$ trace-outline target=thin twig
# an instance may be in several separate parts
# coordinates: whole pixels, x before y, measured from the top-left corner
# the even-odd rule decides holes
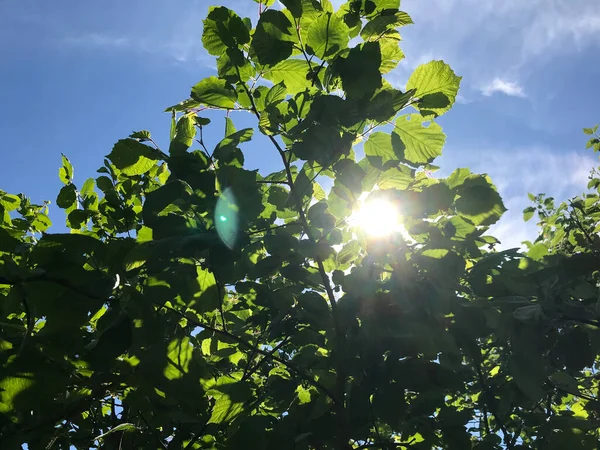
[[[294,225],[301,225],[296,222],[292,222],[284,224],[255,231],[248,233],[248,236],[252,236],[254,235],[263,233]]]
[[[145,138],[149,141],[154,145],[156,149],[160,154],[163,159],[168,161],[169,157],[169,155],[165,154],[160,148],[156,142],[150,137],[147,137],[149,138]]]
[[[152,426],[151,428],[149,424],[147,421],[141,411],[138,411],[140,416],[146,427],[150,432],[158,443],[160,444],[163,449],[168,450],[168,447],[156,432],[156,431]]]
[[[25,290],[21,284],[18,284],[14,287],[19,293],[24,310],[27,324],[26,333],[22,340],[17,354],[21,354],[24,349],[27,342],[32,333],[34,323],[32,315],[25,294]]]
[[[219,310],[221,317],[222,324],[223,330],[227,332],[227,328],[223,305],[223,300],[226,295],[226,290],[222,289],[220,282],[217,278],[213,263],[212,262],[212,258],[209,251],[210,267],[214,277],[218,293],[219,305]]]
[[[244,375],[242,379],[247,379],[255,373],[262,365],[268,358],[265,356],[251,369],[247,371]],[[286,344],[289,342],[289,336],[286,336],[280,343],[269,352],[269,357],[270,357],[278,351]]]
[[[500,428],[503,434],[504,439],[507,449],[512,449],[513,445],[511,444],[512,436],[508,432],[506,427],[504,423],[500,418],[493,404],[494,398],[493,392],[489,387],[486,382],[482,371],[479,362],[475,361],[474,362],[476,365],[476,369],[481,387],[489,403],[490,411],[494,417]],[[489,424],[486,419],[486,432],[490,434]]]
[[[301,378],[320,390],[328,396],[336,405],[338,402],[336,398],[329,389],[295,366],[290,362],[269,353],[253,345],[239,337],[223,330],[214,327],[171,307],[159,304],[158,306],[175,313],[185,318],[194,325],[205,329],[230,339],[247,348],[269,358],[274,361],[283,365],[295,373]]]
[[[288,181],[284,180],[279,181],[261,180],[257,180],[256,182],[260,184],[280,184],[289,185]]]

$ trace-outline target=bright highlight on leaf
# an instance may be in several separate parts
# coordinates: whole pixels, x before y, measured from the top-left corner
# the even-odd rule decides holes
[[[374,237],[382,237],[391,234],[400,230],[399,214],[396,206],[390,202],[380,199],[368,200],[362,204],[360,208],[351,216],[350,223],[354,226],[362,229],[367,234]]]

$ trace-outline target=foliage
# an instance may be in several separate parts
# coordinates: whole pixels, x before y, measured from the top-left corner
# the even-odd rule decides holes
[[[599,341],[597,269],[598,195],[594,194],[557,208],[542,196],[536,197],[543,233],[527,252],[495,250],[496,239],[484,233],[506,210],[490,178],[459,168],[444,180],[431,177],[432,163],[441,153],[446,137],[434,119],[451,109],[461,80],[444,62],[435,61],[417,68],[402,91],[382,77],[402,60],[398,28],[412,22],[396,0],[350,0],[335,12],[328,0],[282,0],[282,11],[272,1],[260,2],[257,23],[223,7],[212,7],[204,24],[203,45],[216,58],[217,73],[193,86],[190,98],[168,109],[173,115],[169,151],[160,150],[147,130],[117,142],[95,177],[78,186],[68,158],[58,173],[64,185],[55,202],[67,213],[68,234],[48,234],[47,205],[33,205],[26,197],[0,192],[0,448],[27,448],[230,449],[316,449],[397,448],[434,449],[596,448],[599,422],[597,363]],[[383,238],[372,238],[348,219],[368,199],[384,199],[402,211],[402,230]],[[281,171],[266,175],[245,169],[243,146],[258,131],[268,139],[271,154],[281,159]],[[210,120],[200,114],[208,108],[225,112],[225,137],[213,147],[202,136]],[[254,115],[257,128],[235,129],[235,113]],[[318,182],[327,177],[334,186],[327,192]],[[589,186],[598,190],[600,180],[594,177]]]

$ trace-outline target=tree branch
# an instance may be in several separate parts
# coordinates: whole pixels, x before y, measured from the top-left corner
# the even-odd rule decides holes
[[[329,395],[334,402],[337,419],[337,446],[338,450],[345,450],[350,448],[347,427],[345,404],[344,402],[347,378],[345,360],[345,334],[337,312],[337,302],[328,276],[325,270],[322,258],[317,255],[313,258],[316,261],[319,273],[331,307],[334,324],[335,333],[338,340],[339,359],[336,369],[336,379],[335,396]],[[290,190],[290,193],[295,203],[302,224],[309,241],[313,244],[317,243],[311,231],[302,203],[302,197],[298,195],[295,186],[290,163],[283,149],[273,135],[267,135],[279,154],[285,168],[286,175]],[[261,116],[258,111],[253,97],[246,84],[242,80],[239,72],[239,68],[236,67],[239,80],[250,100],[251,104],[251,109],[259,121]]]
[[[159,304],[157,306],[173,312],[185,318],[194,325],[208,330],[232,340],[245,347],[270,359],[283,365],[295,373],[301,378],[324,393],[336,404],[339,403],[337,399],[328,388],[289,362],[255,346],[243,339],[226,331],[216,328],[178,310],[168,306]]]

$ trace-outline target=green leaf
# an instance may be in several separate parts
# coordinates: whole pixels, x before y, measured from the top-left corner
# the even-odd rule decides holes
[[[217,72],[219,77],[230,83],[235,84],[241,80],[241,82],[246,82],[256,75],[256,70],[241,50],[235,49],[226,49],[228,50],[220,55],[217,60]]]
[[[94,193],[94,179],[92,178],[88,178],[83,185],[78,193],[82,196],[81,197],[85,198],[89,196]]]
[[[283,61],[267,70],[264,74],[264,78],[271,81],[275,84],[284,83],[289,94],[293,95],[303,91],[311,87],[312,83],[308,78],[308,66],[305,60],[297,59],[289,59],[284,61]]]
[[[262,65],[274,65],[290,57],[295,39],[295,32],[291,23],[285,15],[281,11],[273,10],[267,10],[261,15],[252,39],[251,48],[258,62]]]
[[[592,128],[583,128],[583,132],[587,135],[592,135],[597,132],[598,126],[599,125],[597,125]]]
[[[305,43],[310,54],[313,54],[319,58],[325,60],[333,57],[341,51],[347,48],[349,41],[349,30],[346,24],[336,15],[329,12],[322,14],[315,20],[309,26]]]
[[[129,137],[133,139],[137,139],[143,142],[148,140],[151,139],[151,134],[149,131],[145,130],[140,130],[142,131],[137,131],[132,133]]]
[[[398,10],[400,6],[400,0],[366,0],[364,3],[364,13],[367,18],[371,18],[382,12],[386,10]]]
[[[364,170],[355,162],[349,159],[342,159],[334,165],[334,171],[336,175],[336,183],[339,183],[345,186],[356,195],[360,195],[362,192],[362,182],[365,176]]]
[[[536,211],[536,208],[534,207],[528,207],[524,209],[523,213],[523,217],[524,221],[528,221],[532,218]]]
[[[374,92],[382,86],[382,77],[380,71],[380,66],[382,61],[380,48],[378,43],[374,42],[368,42],[359,45],[351,49],[346,57],[338,57],[334,62],[332,66],[335,72],[341,79],[343,89],[346,91],[348,98],[362,98],[366,96],[372,96]]]
[[[149,171],[156,163],[160,158],[156,150],[141,143],[134,139],[124,139],[118,141],[114,146],[110,154],[107,156],[117,169],[129,176],[141,175]]]
[[[420,99],[418,103],[414,105],[424,116],[433,115],[438,116],[448,111],[454,103],[459,89],[462,77],[456,76],[453,70],[447,64],[442,61],[434,61],[419,66],[411,75],[407,83],[406,90],[416,89],[415,96]]]
[[[520,307],[513,311],[513,315],[516,320],[526,323],[533,324],[540,322],[543,316],[543,312],[542,307],[538,304],[529,305]]]
[[[384,37],[386,33],[393,31],[399,27],[414,23],[407,13],[400,11],[395,11],[391,9],[388,10],[384,10],[379,14],[370,20],[363,28],[360,33],[360,34],[364,41],[376,41]]]
[[[209,54],[217,56],[221,55],[229,48],[236,48],[249,42],[250,38],[249,30],[239,16],[233,11],[225,7],[211,7],[207,17],[203,22],[202,44]]]
[[[526,255],[535,260],[539,260],[543,258],[544,256],[548,255],[549,251],[548,247],[542,243],[538,243],[530,247]]]
[[[400,61],[402,61],[405,57],[404,53],[400,47],[398,41],[394,39],[381,39],[379,42],[380,46],[381,56],[381,61],[380,72],[383,74],[387,73],[396,68]]]
[[[36,380],[32,373],[21,373],[16,376],[8,376],[8,372],[0,380],[0,413],[10,413],[14,407],[19,394],[26,392],[26,390],[36,384]]]
[[[268,106],[272,104],[276,104],[280,102],[285,99],[287,92],[286,86],[285,86],[284,82],[279,82],[269,89],[266,96],[264,103],[265,106]]]
[[[471,171],[466,168],[459,168],[454,171],[445,181],[445,182],[452,190],[462,185],[471,175]]]
[[[396,120],[394,131],[400,138],[405,147],[404,155],[404,159],[411,163],[418,164],[424,164],[429,163],[442,154],[442,149],[444,145],[446,137],[441,128],[436,122],[430,122],[428,126],[424,126],[425,119],[421,116],[417,114],[408,115],[401,116]]]
[[[382,162],[385,163],[392,160],[397,160],[401,159],[403,155],[398,155],[392,145],[392,139],[390,134],[382,132],[372,132],[365,143],[364,148],[365,155],[368,157],[377,157],[381,158]]]
[[[243,412],[245,407],[244,403],[250,398],[251,393],[247,385],[241,382],[234,382],[230,380],[224,380],[222,385],[218,385],[215,389],[208,391],[217,399],[212,409],[212,413],[208,423],[221,424],[226,424],[230,422]],[[216,382],[219,383],[221,379]]]
[[[230,398],[225,394],[218,398],[213,408],[211,417],[208,423],[216,423],[214,424],[228,423],[244,411],[244,405],[241,403],[236,403],[232,402]]]
[[[352,143],[352,137],[348,134],[340,134],[338,127],[328,126],[323,126],[319,127],[315,126],[310,128],[303,134],[302,141],[295,143],[292,147],[293,154],[302,160],[315,161],[324,166],[330,165],[334,161],[341,156],[349,153]]]
[[[410,184],[414,180],[414,176],[410,172],[406,166],[402,166],[398,167],[393,167],[386,170],[379,175],[377,185],[382,189],[397,189],[402,190],[407,189]]]
[[[68,184],[61,189],[57,198],[56,202],[58,207],[64,209],[68,209],[72,207],[76,204],[77,200],[77,192],[76,187],[72,184]]]
[[[208,106],[227,109],[234,109],[237,98],[237,93],[231,85],[225,81],[213,76],[211,76],[202,80],[192,88],[191,96],[195,101]]]
[[[104,192],[110,191],[114,189],[113,183],[112,182],[110,178],[106,176],[101,176],[96,179],[96,183],[99,189]]]
[[[198,126],[200,127],[209,125],[211,122],[211,120],[207,118],[202,117],[195,115],[194,114],[193,118],[195,122],[196,126]]]
[[[356,241],[351,241],[345,245],[340,251],[337,256],[337,262],[339,266],[345,267],[352,263],[356,259],[358,258],[361,249],[360,244]]]
[[[315,182],[313,182],[313,197],[318,201],[324,200],[326,198],[326,194],[325,192],[319,183]]]
[[[67,157],[62,153],[62,166],[59,170],[59,177],[61,181],[65,184],[69,184],[69,183],[73,182],[74,172],[73,167],[71,163]]]
[[[558,371],[553,374],[549,377],[553,384],[560,388],[565,390],[571,393],[575,394],[579,393],[579,384],[576,379],[564,371]]]
[[[305,388],[301,385],[299,385],[296,390],[298,397],[299,402],[302,406],[302,404],[310,403],[311,401],[311,390]]]
[[[169,152],[172,154],[179,152],[185,152],[192,144],[196,134],[195,124],[196,122],[194,116],[186,114],[180,117],[175,128],[175,134],[170,145]]]
[[[223,139],[216,147],[213,153],[213,157],[217,159],[221,164],[236,165],[242,167],[244,160],[242,152],[236,147],[241,143],[249,141],[253,135],[254,129],[250,128],[247,128],[239,131],[234,132]],[[235,129],[231,121],[225,122],[232,127],[226,127],[226,133],[228,133]]]
[[[94,438],[94,440],[99,440],[103,439],[112,434],[116,432],[122,431],[123,432],[133,431],[137,430],[137,428],[134,424],[130,423],[121,423],[113,428],[107,432],[100,435]]]
[[[192,99],[187,99],[177,104],[172,106],[165,109],[165,112],[177,113],[178,112],[186,112],[190,109],[196,108],[200,106],[200,104],[196,101]]]
[[[511,373],[520,389],[533,401],[537,401],[541,399],[545,393],[542,387],[545,379],[542,357],[541,355],[534,354],[527,350],[523,350],[512,356],[509,362],[509,366]],[[519,345],[520,342],[515,345]]]
[[[487,176],[473,176],[465,181],[458,191],[459,197],[455,202],[455,206],[458,213],[463,217],[469,220],[476,225],[490,225],[498,221],[506,209],[500,196],[491,183]]]
[[[18,196],[6,193],[0,190],[0,205],[4,208],[5,212],[9,212],[13,211],[17,209],[21,206],[21,201]]]

